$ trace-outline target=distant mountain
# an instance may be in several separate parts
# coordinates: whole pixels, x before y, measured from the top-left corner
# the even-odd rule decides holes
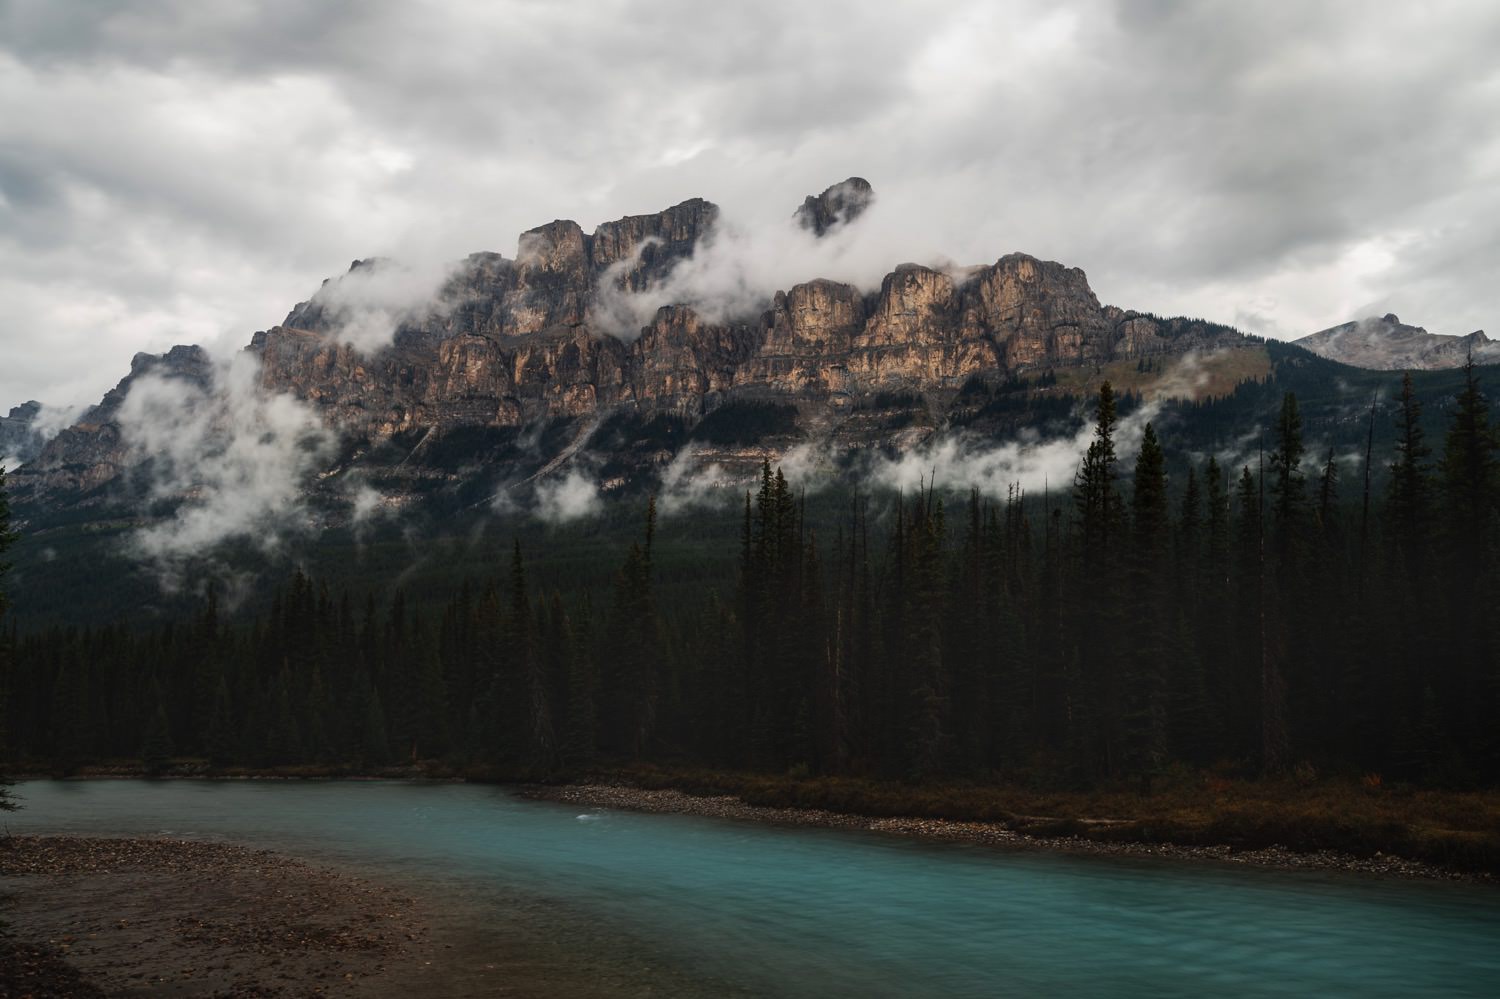
[[[259,391],[290,396],[309,406],[339,445],[307,459],[321,462],[310,488],[332,488],[352,472],[366,476],[388,498],[465,488],[478,500],[497,483],[549,476],[580,454],[607,484],[655,473],[692,439],[702,461],[747,468],[810,438],[835,447],[909,448],[983,406],[986,391],[1049,371],[1163,371],[1175,357],[1227,348],[1260,348],[1260,341],[1226,326],[1194,319],[1166,318],[1099,304],[1082,270],[1017,252],[962,270],[902,263],[872,291],[809,274],[807,280],[761,299],[703,308],[692,282],[720,234],[718,207],[694,198],[655,214],[621,218],[586,233],[573,221],[557,220],[521,234],[515,259],[479,252],[457,265],[435,295],[391,313],[392,292],[405,280],[398,264],[360,260],[269,329],[255,334],[245,351],[258,360]],[[32,508],[110,502],[144,457],[121,429],[121,403],[144,374],[201,387],[212,376],[198,348],[179,347],[159,358],[140,356],[117,388],[14,475],[16,494]],[[869,183],[852,177],[805,201],[792,220],[809,241],[845,237],[875,201]],[[361,349],[351,342],[350,327],[374,314],[395,314],[389,346]],[[1054,392],[1078,391],[1080,379],[1062,379]]]
[[[1500,345],[1490,340],[1481,329],[1464,336],[1429,333],[1425,328],[1403,324],[1394,313],[1380,317],[1371,317],[1347,323],[1317,332],[1292,342],[1320,356],[1353,366],[1377,370],[1432,370],[1461,367],[1472,353],[1475,363],[1500,363]]]

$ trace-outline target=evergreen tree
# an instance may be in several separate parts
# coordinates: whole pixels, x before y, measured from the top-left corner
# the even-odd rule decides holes
[[[364,703],[364,713],[361,730],[361,760],[366,767],[382,767],[389,762],[389,746],[385,713],[378,691],[373,689],[367,689],[362,699]]]
[[[1277,426],[1276,445],[1270,456],[1273,523],[1276,529],[1277,553],[1283,574],[1290,573],[1301,567],[1295,563],[1305,507],[1305,480],[1301,467],[1305,449],[1302,434],[1302,423],[1295,393],[1287,392],[1284,397]]]
[[[232,707],[227,684],[221,676],[214,695],[214,704],[207,733],[206,747],[210,766],[215,769],[224,768],[233,762],[235,755],[236,738]]]
[[[1129,565],[1130,593],[1129,643],[1123,687],[1124,764],[1126,772],[1140,780],[1143,788],[1149,788],[1152,774],[1164,764],[1167,750],[1166,713],[1166,674],[1174,667],[1176,616],[1171,603],[1170,534],[1165,458],[1152,424],[1146,424],[1132,482],[1131,548]]]
[[[1074,726],[1083,767],[1112,777],[1124,766],[1122,739],[1121,665],[1114,637],[1121,633],[1120,608],[1113,595],[1119,581],[1125,520],[1123,502],[1115,483],[1117,410],[1112,385],[1106,381],[1101,386],[1096,406],[1094,434],[1075,478],[1074,501],[1077,513],[1080,568],[1073,633],[1077,636],[1081,701],[1072,715],[1076,724],[1086,715],[1090,723]]]
[[[614,751],[638,759],[646,754],[654,732],[659,692],[660,629],[653,590],[652,548],[654,543],[656,510],[654,496],[648,503],[644,544],[633,544],[616,580],[614,603],[610,617],[608,656],[608,685],[605,707],[609,714],[609,747]]]
[[[5,483],[5,468],[0,463],[0,767],[7,760],[12,749],[8,724],[9,714],[9,696],[13,666],[10,645],[5,628],[5,619],[9,604],[4,582],[9,566],[7,553],[17,539],[11,525],[8,492]],[[18,806],[10,788],[13,784],[4,769],[0,769],[0,811],[15,810]]]
[[[1394,562],[1412,577],[1421,579],[1428,546],[1426,537],[1431,521],[1431,494],[1430,471],[1427,460],[1430,455],[1421,421],[1421,405],[1415,394],[1411,373],[1403,374],[1396,425],[1396,457],[1391,467],[1389,502],[1390,510],[1391,542],[1395,551]]]
[[[141,750],[141,759],[148,775],[158,775],[166,770],[175,751],[166,710],[162,700],[160,691],[156,689],[154,699],[156,704],[146,731]]]
[[[1234,673],[1227,685],[1226,711],[1234,737],[1232,750],[1236,756],[1255,757],[1261,753],[1262,672],[1264,665],[1266,582],[1263,520],[1259,479],[1245,465],[1237,484],[1233,559],[1234,597]]]
[[[1225,475],[1214,456],[1209,456],[1205,468],[1205,538],[1201,553],[1201,593],[1197,608],[1195,637],[1208,698],[1213,706],[1215,737],[1206,749],[1210,756],[1221,756],[1231,751],[1232,711],[1228,707],[1234,686],[1232,676],[1234,622],[1231,579],[1231,521],[1228,486]]]
[[[1500,575],[1497,571],[1497,504],[1500,500],[1500,441],[1490,424],[1489,407],[1470,358],[1464,369],[1464,379],[1445,439],[1439,472],[1444,518],[1443,553],[1450,621],[1446,655],[1435,657],[1436,674],[1431,677],[1441,724],[1476,757],[1484,746],[1497,747],[1494,722],[1498,678],[1495,663],[1500,660],[1487,602]]]

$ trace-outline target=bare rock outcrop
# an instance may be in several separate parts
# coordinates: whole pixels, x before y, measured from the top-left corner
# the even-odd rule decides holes
[[[205,392],[213,382],[212,364],[207,354],[197,346],[178,345],[161,355],[137,353],[132,360],[130,373],[70,427],[63,430],[43,447],[39,455],[8,477],[10,487],[19,500],[48,495],[84,495],[110,483],[135,464],[136,459],[119,421],[120,409],[134,385],[148,377],[181,382],[193,389]]]
[[[1429,370],[1462,367],[1471,356],[1476,363],[1500,363],[1500,344],[1490,340],[1482,329],[1463,336],[1429,333],[1425,328],[1403,324],[1394,313],[1350,322],[1316,332],[1293,342],[1317,355],[1354,366],[1379,370]]]
[[[866,179],[855,176],[831,186],[816,196],[809,195],[795,213],[794,218],[801,227],[810,231],[819,238],[854,221],[874,202],[874,190]]]

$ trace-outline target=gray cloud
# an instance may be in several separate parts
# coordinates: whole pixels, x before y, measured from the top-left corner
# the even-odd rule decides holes
[[[226,351],[277,320],[353,257],[390,256],[424,269],[480,249],[510,250],[517,232],[559,216],[591,225],[701,195],[722,203],[727,220],[784,219],[806,194],[853,173],[870,178],[880,196],[862,269],[932,258],[981,263],[1018,249],[1083,267],[1106,302],[1245,322],[1270,335],[1295,336],[1379,309],[1445,333],[1499,326],[1491,268],[1500,244],[1500,92],[1492,54],[1500,43],[1500,8],[1482,1],[1370,8],[1350,1],[1309,5],[1105,2],[925,5],[918,2],[724,5],[611,1],[588,6],[533,3],[93,2],[0,0],[0,347],[0,402],[89,403],[120,376],[133,353],[196,340]]]

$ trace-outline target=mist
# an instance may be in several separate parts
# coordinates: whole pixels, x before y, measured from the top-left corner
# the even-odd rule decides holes
[[[358,262],[345,274],[325,282],[310,302],[321,307],[334,339],[368,355],[390,347],[397,331],[404,324],[450,313],[461,301],[449,288],[449,281],[464,267],[463,262],[419,256],[412,259],[382,259]]]
[[[819,278],[850,284],[867,293],[878,289],[883,278],[903,262],[916,262],[955,274],[960,271],[949,255],[953,238],[944,239],[944,224],[923,215],[920,203],[888,204],[877,189],[875,200],[860,216],[818,237],[795,222],[792,204],[782,210],[773,207],[723,206],[716,227],[701,239],[692,256],[677,263],[665,279],[638,293],[619,289],[617,276],[634,261],[618,261],[598,281],[591,319],[598,331],[626,339],[634,339],[663,305],[689,305],[711,324],[752,317],[769,307],[776,293]],[[986,260],[967,263],[990,263],[1004,253],[998,250]]]
[[[570,469],[561,478],[544,480],[536,485],[533,512],[542,521],[552,524],[561,524],[596,516],[603,510],[603,501],[596,482],[579,469]]]
[[[134,531],[127,541],[127,553],[156,567],[165,587],[174,588],[187,564],[230,541],[243,541],[264,552],[276,551],[289,536],[304,532],[314,526],[305,502],[305,488],[311,476],[331,458],[336,439],[310,407],[288,395],[267,394],[258,387],[259,364],[254,356],[243,352],[215,372],[212,386],[206,390],[183,380],[150,375],[135,380],[117,414],[123,438],[141,464],[135,474],[144,475],[151,499],[180,502],[170,517]]]

